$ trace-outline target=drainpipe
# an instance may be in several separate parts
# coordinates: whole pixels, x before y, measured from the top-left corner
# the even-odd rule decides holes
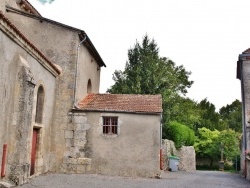
[[[243,68],[243,61],[246,60],[247,57],[250,57],[250,54],[240,54],[239,57],[240,65],[240,69],[241,89],[242,105],[242,111],[243,115],[242,113],[243,130],[243,139],[244,151],[248,150],[247,149],[246,128],[246,123],[245,106],[245,92],[244,85]],[[244,172],[245,170],[244,174],[246,179],[247,175],[247,161],[246,156],[245,154],[245,158],[244,163],[245,161],[244,167],[245,165]]]
[[[7,148],[7,144],[4,144],[3,147],[2,161],[1,172],[1,178],[5,177],[5,172],[6,162]]]
[[[78,70],[79,55],[79,50],[82,43],[87,39],[87,35],[85,35],[83,40],[81,41],[80,42],[78,46],[77,47],[77,58],[76,65],[75,78],[74,87],[74,91],[73,96],[74,94],[73,98],[74,96],[73,103],[73,108],[77,107],[76,106],[76,90],[77,84]]]
[[[162,141],[162,114],[161,112],[161,116],[160,131],[160,170],[163,170],[164,168],[163,154]]]

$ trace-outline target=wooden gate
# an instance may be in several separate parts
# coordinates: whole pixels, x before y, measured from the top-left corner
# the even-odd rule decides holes
[[[31,154],[31,162],[30,175],[33,175],[35,172],[36,154],[37,148],[37,144],[39,129],[33,129],[32,143]]]

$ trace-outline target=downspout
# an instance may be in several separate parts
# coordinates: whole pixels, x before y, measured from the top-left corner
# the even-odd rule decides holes
[[[245,94],[244,85],[243,68],[243,60],[246,60],[246,56],[247,57],[250,57],[249,53],[248,56],[246,55],[248,54],[240,54],[239,57],[240,65],[240,69],[241,89],[242,105],[242,111],[243,115],[242,113],[243,130],[243,139],[244,151],[248,150],[247,149],[246,128],[246,123],[245,106]],[[245,154],[244,163],[245,163],[244,166],[244,172],[245,170],[244,174],[246,179],[247,175],[247,161],[246,156]]]
[[[5,177],[6,162],[7,148],[7,144],[4,144],[3,147],[2,161],[1,172],[1,178]]]
[[[160,126],[160,170],[163,170],[164,168],[164,163],[163,159],[164,159],[163,155],[162,140],[162,120],[163,122],[162,117],[162,112],[161,115],[161,119],[160,123],[161,121]]]
[[[82,43],[87,39],[87,35],[85,35],[83,40],[81,41],[80,42],[77,47],[77,56],[76,67],[75,76],[74,89],[73,98],[74,96],[73,103],[73,108],[72,106],[73,110],[76,106],[76,90],[77,84],[78,70],[79,55],[79,50]]]

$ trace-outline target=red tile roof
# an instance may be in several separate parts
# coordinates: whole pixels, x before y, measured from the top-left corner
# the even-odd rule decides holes
[[[89,95],[85,97],[82,101],[78,103],[78,109],[82,110],[91,111],[104,111],[125,112],[129,112],[150,113],[161,113],[162,111],[162,99],[161,95],[146,95],[124,94],[89,94]]]
[[[1,24],[3,24],[3,26],[7,25],[8,27],[9,32],[10,32],[10,28],[15,34],[16,35],[26,42],[26,44],[32,48],[35,52],[43,58],[43,59],[48,65],[49,66],[55,71],[58,73],[56,74],[60,74],[61,72],[45,55],[31,42],[28,40],[28,38],[23,35],[19,29],[17,29],[17,27],[6,17],[5,16],[2,12],[1,10],[0,13],[0,21],[2,18],[3,22],[4,23],[0,23]]]

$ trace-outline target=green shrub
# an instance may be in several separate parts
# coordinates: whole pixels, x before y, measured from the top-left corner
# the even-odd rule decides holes
[[[170,122],[167,128],[167,135],[168,139],[169,139],[175,142],[175,144],[176,148],[180,148],[182,146],[190,146],[194,145],[195,137],[194,131],[187,126],[179,123],[175,121],[171,121],[173,122]]]

